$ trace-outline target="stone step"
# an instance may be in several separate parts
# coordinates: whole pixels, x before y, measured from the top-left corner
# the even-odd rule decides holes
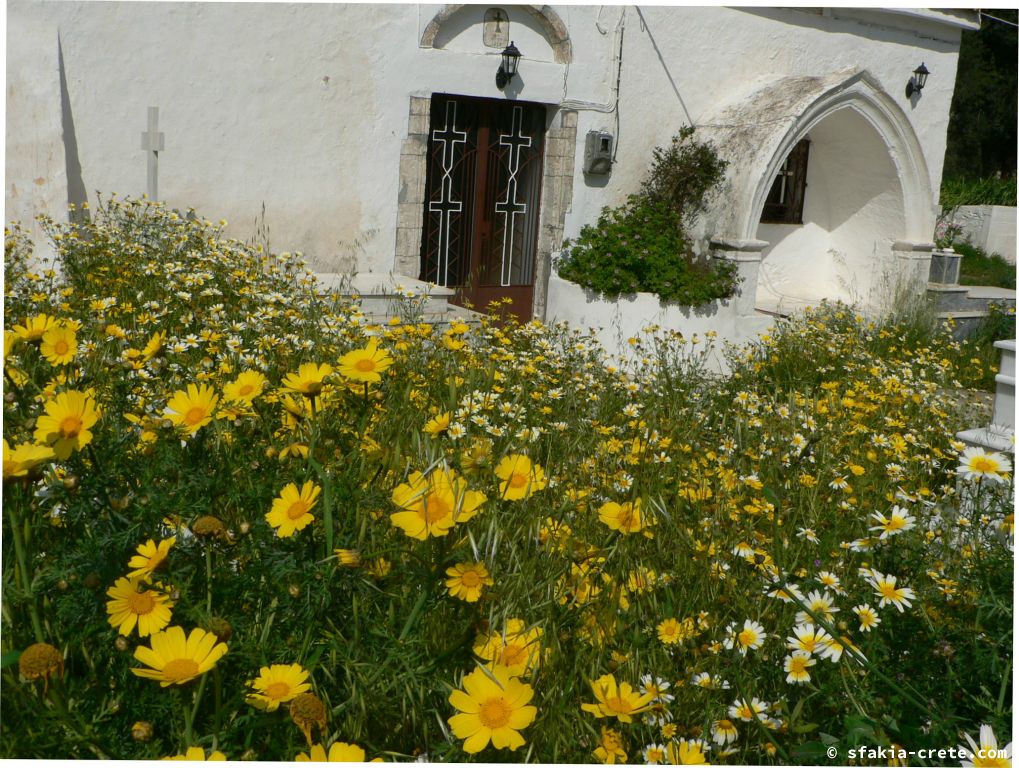
[[[1006,289],[989,286],[977,286],[949,285],[929,283],[927,287],[927,294],[930,298],[936,311],[940,312],[961,311],[986,311],[992,304],[1015,307],[1016,303],[1016,292],[1010,289]]]
[[[454,294],[453,290],[408,277],[389,273],[358,273],[352,274],[320,273],[316,275],[320,285],[341,295],[356,297],[365,315],[399,315],[417,312],[432,314],[446,312],[448,301]]]
[[[950,310],[936,312],[935,315],[937,319],[943,322],[953,321],[953,336],[958,342],[967,338],[975,332],[990,314],[987,310]]]

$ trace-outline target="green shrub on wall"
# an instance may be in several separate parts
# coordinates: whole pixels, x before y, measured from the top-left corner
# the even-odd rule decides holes
[[[692,249],[688,229],[693,216],[704,209],[710,195],[721,179],[727,163],[719,158],[711,145],[693,140],[693,129],[687,126],[675,136],[667,148],[655,148],[649,173],[638,194],[630,195],[623,206],[604,208],[596,224],[584,226],[575,241],[566,240],[557,268],[560,276],[611,298],[627,293],[648,292],[658,295],[661,300],[695,306],[732,295],[738,283],[735,264],[698,259]]]

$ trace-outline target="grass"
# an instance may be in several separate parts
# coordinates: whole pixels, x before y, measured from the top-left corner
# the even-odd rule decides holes
[[[980,179],[968,179],[956,177],[943,179],[940,196],[940,203],[943,208],[951,208],[962,205],[983,205],[1016,206],[1016,178],[999,178],[991,177]]]
[[[1012,289],[1016,289],[1016,266],[1007,262],[1003,257],[997,254],[989,255],[980,248],[965,242],[958,242],[953,245],[954,250],[963,256],[960,266],[960,284],[967,285],[993,286]]]
[[[148,759],[199,751],[237,759],[286,760],[343,742],[390,760],[549,762],[707,758],[713,763],[818,763],[827,749],[901,745],[910,750],[958,745],[988,723],[1002,744],[1010,740],[1012,632],[1012,476],[996,453],[975,463],[961,453],[952,391],[981,373],[969,350],[919,316],[865,320],[843,305],[826,305],[782,323],[754,344],[728,350],[731,377],[703,375],[704,344],[661,329],[640,335],[627,362],[611,362],[591,337],[561,324],[420,323],[421,298],[408,300],[399,323],[370,327],[356,307],[321,292],[299,258],[226,239],[216,225],[143,201],[108,202],[78,227],[43,221],[62,262],[57,272],[33,264],[33,244],[14,226],[5,240],[5,364],[0,757]],[[157,624],[210,635],[227,653],[200,670],[173,654],[164,685],[138,675],[164,636],[113,615],[126,601]],[[500,746],[470,737],[472,717],[484,710]],[[509,675],[520,697],[500,702],[495,679]],[[517,709],[515,735],[499,725],[508,708]],[[143,553],[152,571],[127,578]]]

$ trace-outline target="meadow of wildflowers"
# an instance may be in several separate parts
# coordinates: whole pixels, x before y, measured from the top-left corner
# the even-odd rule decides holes
[[[33,266],[30,241],[13,225],[5,241],[2,673],[2,757],[601,762],[834,763],[857,747],[965,748],[964,761],[981,765],[980,746],[1010,742],[1013,590],[1012,468],[1008,457],[958,445],[952,391],[972,376],[967,350],[944,333],[919,338],[902,324],[862,320],[845,306],[824,306],[778,326],[753,346],[728,350],[732,376],[710,377],[700,363],[707,340],[649,328],[627,363],[609,362],[589,335],[560,326],[421,322],[412,299],[399,321],[372,327],[355,307],[320,291],[299,258],[224,239],[218,226],[146,202],[112,199],[78,226],[43,221],[62,262],[57,272]]]

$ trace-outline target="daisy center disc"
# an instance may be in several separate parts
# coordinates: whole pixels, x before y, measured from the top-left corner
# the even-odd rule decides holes
[[[629,713],[631,710],[630,704],[618,696],[616,697],[611,697],[606,699],[605,704],[608,708],[616,712],[625,713]]]
[[[739,633],[738,638],[741,645],[747,647],[751,645],[756,641],[757,637],[756,633],[751,630],[747,630],[745,629]]]
[[[155,606],[155,599],[147,592],[141,592],[139,593],[132,593],[127,599],[129,609],[132,613],[140,615],[146,615],[152,612]]]
[[[461,576],[461,583],[468,588],[473,588],[478,586],[481,582],[480,575],[475,571],[471,570],[464,572]]]
[[[291,504],[287,511],[287,517],[291,520],[297,520],[307,513],[309,507],[307,502],[303,500],[298,500]]]
[[[487,700],[482,702],[478,714],[479,720],[483,726],[494,730],[505,727],[509,723],[512,712],[511,708],[503,697],[499,696]]]
[[[65,355],[69,351],[69,347],[68,343],[64,340],[60,340],[55,343],[53,349],[56,355]]]
[[[199,406],[195,406],[188,410],[184,418],[185,423],[192,426],[197,424],[205,419],[207,414],[205,409]]]
[[[970,467],[972,471],[982,473],[997,473],[998,467],[996,462],[986,457],[978,456],[972,459],[970,463]]]
[[[199,665],[193,659],[187,658],[170,660],[162,669],[162,673],[166,679],[172,682],[182,682],[192,678],[199,674]]]
[[[77,437],[83,428],[83,424],[80,417],[73,415],[68,415],[60,422],[60,430],[62,435],[67,438]]]
[[[247,396],[251,394],[254,390],[254,386],[250,384],[245,384],[239,388],[238,393],[241,396]]]
[[[517,488],[526,487],[529,481],[529,477],[525,474],[515,473],[510,476],[509,483],[510,487]]]
[[[517,666],[527,663],[528,655],[525,648],[515,644],[509,644],[504,647],[501,656],[501,660],[504,665],[509,666]]]
[[[433,495],[430,495],[423,500],[421,507],[421,514],[427,524],[434,523],[448,516],[451,511],[450,505],[444,500]]]
[[[279,700],[285,698],[291,691],[291,686],[287,683],[282,681],[278,681],[272,683],[265,688],[265,694],[267,698]]]
[[[370,372],[375,370],[375,362],[370,358],[362,358],[356,362],[354,367],[361,372]]]

